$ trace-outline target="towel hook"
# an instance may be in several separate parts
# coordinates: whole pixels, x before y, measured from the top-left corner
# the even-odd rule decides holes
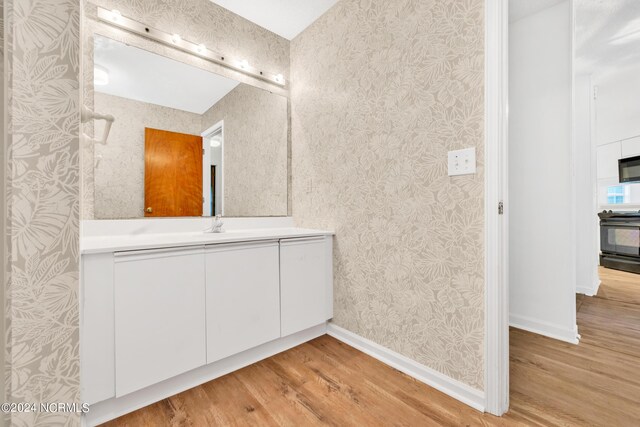
[[[85,123],[91,120],[105,120],[105,125],[102,137],[101,139],[96,139],[83,134],[84,139],[87,141],[104,145],[106,145],[107,139],[109,135],[112,124],[115,120],[114,116],[107,114],[103,114],[97,113],[83,106],[81,113],[81,122]]]

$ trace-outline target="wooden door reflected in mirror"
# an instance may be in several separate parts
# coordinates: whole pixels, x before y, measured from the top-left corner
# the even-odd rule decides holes
[[[202,194],[203,140],[201,136],[173,132],[149,128],[145,128],[145,188],[144,192],[145,200],[145,217],[163,217],[202,216],[203,204]]]

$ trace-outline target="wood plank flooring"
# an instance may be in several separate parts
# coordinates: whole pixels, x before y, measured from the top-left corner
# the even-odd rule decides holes
[[[640,275],[601,268],[600,275],[602,282],[597,297],[577,296],[577,323],[581,339],[579,345],[573,345],[515,329],[510,333],[510,352],[511,410],[508,415],[517,414],[531,421],[532,425],[621,426],[640,426]]]
[[[313,426],[317,425],[358,426],[404,425],[409,426],[627,426],[640,425],[640,276],[603,268],[601,272],[602,283],[597,297],[578,297],[578,326],[583,340],[576,346],[515,329],[511,330],[511,410],[500,418],[478,412],[459,402],[328,336],[324,336],[280,354],[112,421],[104,426]]]

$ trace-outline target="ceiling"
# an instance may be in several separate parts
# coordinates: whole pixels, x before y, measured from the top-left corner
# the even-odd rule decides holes
[[[541,11],[545,9],[556,5],[564,1],[569,1],[567,0],[509,0],[509,17],[510,23]]]
[[[289,40],[293,39],[335,4],[339,0],[211,0],[211,1],[260,26]]]
[[[608,71],[625,67],[640,65],[640,0],[574,0],[576,11],[576,72],[580,74],[606,74]]]
[[[95,85],[95,91],[194,113],[202,114],[240,83],[207,71],[103,37],[95,36],[94,63],[108,69],[109,83],[103,86]]]
[[[597,77],[607,75],[610,71],[626,67],[640,66],[640,0],[573,0],[575,11],[575,74],[592,74]],[[510,22],[513,22],[568,0],[509,0],[509,7]]]

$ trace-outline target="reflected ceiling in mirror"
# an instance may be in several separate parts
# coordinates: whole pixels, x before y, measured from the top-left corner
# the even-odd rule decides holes
[[[287,98],[171,59],[100,36],[94,36],[94,110],[100,113],[113,115],[115,119],[106,145],[96,145],[94,169],[95,192],[94,213],[96,219],[189,216],[220,214],[227,216],[285,216],[288,212],[288,125]]]

